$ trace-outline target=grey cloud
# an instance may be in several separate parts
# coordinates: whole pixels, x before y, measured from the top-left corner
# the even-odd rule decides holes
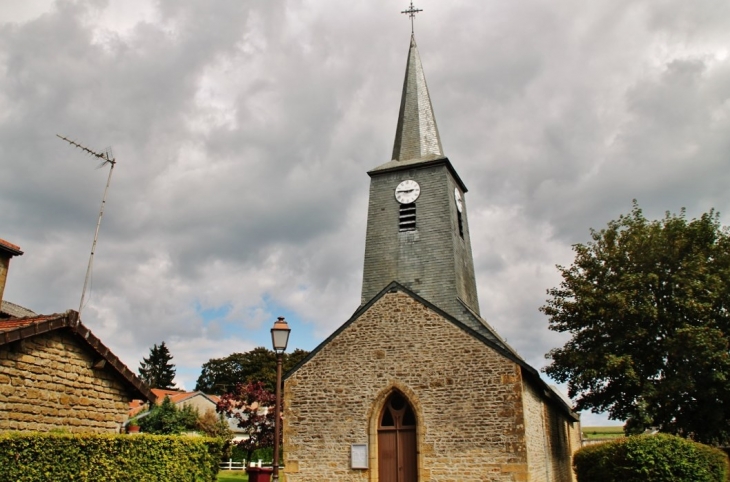
[[[21,245],[27,254],[13,260],[6,298],[46,313],[77,307],[107,169],[94,170],[94,160],[54,137],[60,132],[99,150],[111,145],[118,160],[103,221],[94,277],[94,290],[83,319],[133,368],[149,344],[165,339],[185,352],[186,361],[218,354],[222,327],[240,327],[239,344],[250,343],[248,330],[259,329],[275,305],[291,311],[324,338],[359,305],[369,170],[390,159],[408,43],[409,20],[388,0],[349,2],[347,8],[336,2],[164,1],[152,5],[153,13],[120,30],[103,19],[111,3],[62,1],[35,18],[0,24],[0,237]],[[726,2],[635,1],[557,2],[422,2],[416,33],[444,148],[469,188],[467,198],[483,313],[529,362],[541,366],[544,352],[562,342],[538,311],[547,289],[560,281],[553,265],[571,263],[570,244],[588,240],[588,231],[627,211],[636,197],[649,216],[686,206],[692,215],[714,206],[724,213],[730,204],[727,185],[729,71]],[[231,307],[231,312],[207,329],[196,308]]]

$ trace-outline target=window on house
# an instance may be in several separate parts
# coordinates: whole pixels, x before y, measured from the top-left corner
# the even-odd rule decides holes
[[[458,226],[459,233],[462,239],[464,238],[463,220],[462,213],[457,210],[457,214]]]

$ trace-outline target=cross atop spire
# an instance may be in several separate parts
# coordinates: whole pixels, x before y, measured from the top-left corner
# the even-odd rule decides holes
[[[414,8],[413,1],[411,0],[410,5],[408,9],[401,12],[401,13],[406,14],[408,14],[411,20],[412,30],[412,35],[414,32],[414,19],[416,14],[423,11],[422,9],[418,9]]]

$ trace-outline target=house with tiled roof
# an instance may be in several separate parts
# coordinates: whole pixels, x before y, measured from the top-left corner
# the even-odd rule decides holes
[[[187,406],[191,406],[198,410],[198,412],[202,414],[209,410],[215,410],[220,397],[213,395],[209,395],[199,391],[194,391],[190,392],[172,389],[166,389],[152,388],[151,391],[154,395],[156,400],[156,404],[160,405],[166,397],[169,397],[171,402],[180,408]],[[144,400],[137,399],[130,401],[129,408],[129,414],[130,418],[139,414],[148,409],[148,405]]]
[[[38,315],[27,309],[2,300],[10,258],[23,253],[17,246],[0,239],[0,302],[4,315],[0,319],[0,430],[29,431],[47,431],[59,429],[75,432],[116,433],[120,431],[128,416],[128,404],[133,399],[156,400],[153,392],[80,321],[78,312],[72,310],[49,315]]]
[[[171,402],[179,408],[187,406],[193,406],[201,416],[209,410],[215,411],[220,398],[219,396],[206,394],[201,391],[184,391],[172,389],[162,389],[154,388],[150,389],[156,398],[156,404],[159,405],[164,401],[165,397],[169,397]],[[150,405],[143,400],[136,399],[129,403],[129,418],[137,416],[142,417],[146,416],[145,412],[149,409]],[[226,420],[229,428],[234,434],[233,440],[236,441],[246,438],[245,433],[239,428],[237,419],[231,417]]]

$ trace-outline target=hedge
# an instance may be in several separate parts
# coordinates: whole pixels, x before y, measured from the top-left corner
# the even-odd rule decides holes
[[[0,434],[0,482],[17,482],[78,481],[82,482],[103,481],[113,482],[166,481],[215,482],[224,442],[220,439],[200,437],[140,435],[59,434],[51,433],[18,433],[8,432]]]
[[[634,436],[619,440],[585,447],[575,453],[573,462],[578,482],[726,482],[728,478],[728,457],[723,451],[678,437],[664,434]]]

